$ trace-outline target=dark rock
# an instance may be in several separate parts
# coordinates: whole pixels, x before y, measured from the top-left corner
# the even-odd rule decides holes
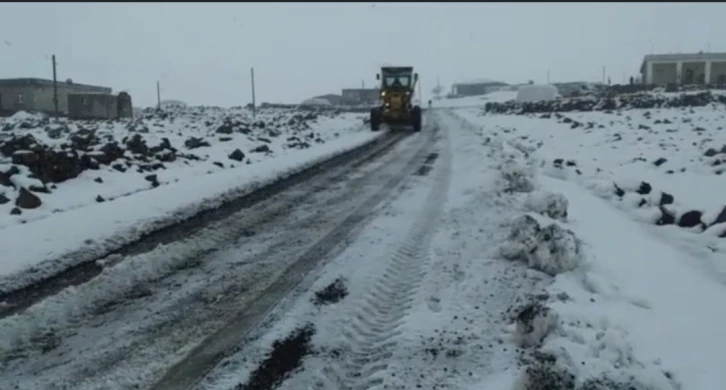
[[[9,199],[2,193],[0,193],[0,205],[6,204],[11,201]]]
[[[143,155],[148,155],[149,149],[144,138],[139,134],[134,134],[132,137],[124,142],[126,145],[127,150],[133,153]]]
[[[11,209],[10,214],[13,215],[20,215],[22,214],[22,210],[20,208],[16,207],[15,207]]]
[[[674,214],[670,212],[662,206],[660,206],[659,209],[661,213],[661,217],[656,221],[656,225],[670,225],[675,224],[676,219]]]
[[[270,153],[271,151],[267,144],[262,144],[251,150],[251,152],[256,153]]]
[[[226,121],[216,129],[216,133],[225,134],[232,134],[233,132],[233,125],[229,122]]]
[[[16,206],[22,209],[34,209],[40,207],[42,203],[39,197],[34,194],[26,189],[21,187],[17,198],[15,202]]]
[[[109,164],[117,159],[121,158],[124,154],[124,150],[115,142],[109,142],[101,147],[100,150],[101,153],[94,155],[94,157],[99,163],[104,164]]]
[[[704,156],[708,157],[712,157],[720,153],[716,150],[712,148],[710,148],[704,152]]]
[[[213,161],[215,162],[211,162],[215,165],[221,168],[224,168],[224,166],[221,162]]]
[[[78,131],[71,135],[70,139],[72,148],[76,150],[84,151],[88,151],[91,147],[99,142],[98,138],[95,135],[96,131],[87,129],[79,129]]]
[[[101,202],[105,202],[105,200],[102,196],[98,195],[95,199],[96,202],[101,203]]]
[[[657,160],[652,163],[656,166],[659,166],[667,162],[667,159],[663,158],[658,158]]]
[[[240,149],[236,149],[230,154],[229,154],[228,158],[239,162],[243,161],[244,157],[245,159],[245,155]]]
[[[184,143],[185,147],[189,149],[194,149],[202,147],[209,147],[210,145],[207,141],[202,138],[193,137],[189,137]]]
[[[97,160],[92,157],[86,154],[81,156],[80,160],[80,164],[82,168],[88,169],[97,170],[101,167]]]
[[[149,181],[152,185],[152,188],[155,188],[159,186],[160,184],[158,181],[157,175],[156,174],[153,174],[145,176],[145,180]]]
[[[93,180],[98,183],[103,183],[103,179],[100,177],[98,177]]]
[[[652,190],[652,186],[649,183],[645,182],[641,182],[640,186],[639,187],[635,192],[641,195],[645,195],[649,194]]]
[[[688,228],[694,227],[700,225],[704,225],[701,220],[702,212],[697,210],[693,210],[685,213],[679,218],[677,226],[681,227]]]
[[[55,151],[48,149],[37,148],[37,150],[30,153],[24,152],[19,154],[15,154],[13,159],[15,164],[27,166],[33,174],[40,180],[45,183],[51,182],[58,183],[77,177],[84,169],[88,168],[91,162],[89,157],[84,161],[81,160],[76,152],[72,150],[68,151]]]
[[[0,153],[7,157],[11,157],[16,151],[23,150],[32,150],[37,149],[38,144],[36,140],[33,136],[29,134],[24,135],[20,136],[13,135],[10,139],[4,140],[0,143]]]
[[[614,189],[614,194],[619,197],[623,197],[625,195],[625,191],[619,187],[618,187],[616,183],[613,183],[615,190]]]
[[[663,206],[669,204],[673,204],[674,200],[674,199],[673,195],[663,192],[662,191],[661,196],[659,202],[659,206]]]
[[[19,168],[18,170],[17,166],[13,165],[7,171],[3,172],[0,171],[0,185],[10,187],[15,187],[10,178],[13,175],[20,173]]]
[[[151,148],[150,150],[150,154],[153,154],[156,159],[163,162],[174,162],[177,158],[177,149],[172,146],[168,138],[163,138],[160,144]]]

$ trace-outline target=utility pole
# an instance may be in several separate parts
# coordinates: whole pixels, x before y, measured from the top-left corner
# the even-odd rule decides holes
[[[602,71],[602,84],[604,85],[606,82],[606,68],[607,67],[603,66]]]
[[[361,85],[362,89],[365,89],[365,81],[363,80],[361,80]]]
[[[58,99],[57,92],[57,78],[56,65],[57,67],[55,54],[53,54],[52,57],[53,79],[53,93],[54,111],[56,120],[58,119],[59,115]]]
[[[550,84],[550,70],[547,70],[547,84]]]
[[[251,87],[252,99],[252,103],[253,119],[256,115],[256,111],[255,94],[254,70],[254,69],[255,68],[251,67]]]
[[[160,85],[159,81],[156,82],[157,96],[157,109],[160,110],[161,108],[160,90]]]

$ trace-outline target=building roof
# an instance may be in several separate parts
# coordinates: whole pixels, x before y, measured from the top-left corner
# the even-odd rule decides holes
[[[0,86],[16,86],[29,85],[52,86],[53,84],[52,80],[36,78],[11,78],[9,79],[0,79]],[[110,87],[97,86],[77,83],[73,82],[69,83],[65,81],[57,81],[57,86],[71,86],[92,89],[101,89],[111,91]]]
[[[641,73],[644,71],[646,63],[653,61],[684,61],[715,60],[726,61],[726,52],[701,52],[697,53],[686,53],[664,54],[655,54],[645,55],[641,64]]]

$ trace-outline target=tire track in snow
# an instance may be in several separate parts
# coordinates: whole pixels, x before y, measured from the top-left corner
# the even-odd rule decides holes
[[[407,315],[412,307],[420,284],[427,271],[429,260],[429,245],[448,195],[452,160],[448,129],[444,129],[439,131],[443,136],[444,149],[438,158],[441,162],[436,170],[433,186],[421,209],[423,213],[415,220],[405,239],[392,255],[384,271],[370,287],[367,292],[349,315],[350,327],[342,331],[344,346],[342,350],[342,361],[331,363],[318,372],[310,388],[314,390],[358,390],[376,388],[385,388],[384,375],[388,367],[387,361],[393,357],[393,352],[398,345],[397,338],[403,334],[399,328],[406,320]]]
[[[413,172],[429,152],[434,142],[434,137],[439,133],[432,130],[415,149],[395,156],[393,161],[383,171],[400,167],[375,193],[368,197],[351,212],[345,214],[342,219],[325,235],[301,253],[290,255],[298,258],[277,280],[257,295],[259,297],[218,331],[207,338],[184,358],[168,370],[151,388],[158,390],[190,388],[208,373],[224,358],[234,351],[244,338],[260,324],[262,320],[275,310],[282,298],[290,294],[309,272],[332,257],[330,253],[337,248],[342,250],[345,245],[340,245],[348,235],[372,216],[371,211],[391,194],[391,190],[395,188]]]

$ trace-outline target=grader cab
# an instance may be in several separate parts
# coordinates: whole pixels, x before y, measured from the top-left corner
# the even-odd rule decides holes
[[[381,67],[381,74],[377,74],[377,79],[381,81],[380,88],[380,105],[371,109],[370,118],[371,131],[378,131],[383,123],[390,126],[411,126],[415,132],[421,131],[422,116],[420,106],[411,104],[418,79],[418,74],[413,72],[413,67]]]

